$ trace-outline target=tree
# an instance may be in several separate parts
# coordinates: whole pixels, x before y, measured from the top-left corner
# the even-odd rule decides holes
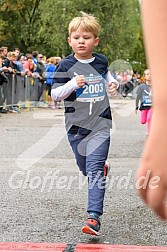
[[[37,47],[40,42],[39,43],[39,38],[38,31],[40,26],[41,20],[41,14],[39,11],[39,7],[41,0],[28,0],[30,1],[22,0],[2,0],[0,4],[0,11],[1,9],[0,17],[2,21],[3,19],[3,23],[1,27],[1,34],[3,34],[2,40],[1,43],[6,45],[10,47],[18,47],[23,51],[31,50],[32,48]]]
[[[98,52],[104,53],[108,58],[110,63],[117,59],[121,59],[129,61],[133,67],[144,69],[146,64],[145,59],[143,40],[141,22],[140,8],[138,0],[96,0],[96,2],[90,2],[90,0],[28,0],[2,0],[0,6],[1,11],[0,15],[1,25],[0,30],[1,44],[20,47],[23,52],[31,51],[37,49],[48,57],[54,55],[59,56],[71,54],[71,49],[67,43],[68,31],[67,31],[69,23],[74,16],[80,15],[80,11],[93,14],[97,17],[101,25],[100,43],[96,50]]]

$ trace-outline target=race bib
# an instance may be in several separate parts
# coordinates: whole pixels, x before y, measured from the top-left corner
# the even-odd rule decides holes
[[[150,96],[143,96],[143,101],[142,105],[145,106],[151,106],[152,105],[152,101]]]
[[[86,82],[85,86],[80,88],[76,90],[76,100],[82,102],[94,102],[103,100],[105,96],[105,79],[100,75],[88,75],[90,76],[85,76],[86,80]]]

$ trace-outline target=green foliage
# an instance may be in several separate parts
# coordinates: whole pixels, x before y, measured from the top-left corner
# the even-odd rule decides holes
[[[18,47],[23,51],[31,50],[38,45],[38,31],[40,27],[40,18],[39,5],[41,1],[42,0],[28,0],[30,1],[22,0],[6,0],[2,1],[1,0],[0,7],[0,19],[4,22],[2,27],[1,25],[1,32],[3,32],[4,36],[1,42],[1,44],[6,45],[10,48],[12,49],[14,47]]]
[[[104,53],[108,58],[110,63],[118,59],[121,59],[129,61],[133,68],[138,69],[142,71],[146,66],[142,34],[140,10],[138,0],[97,0],[94,2],[88,0],[17,0],[1,0],[0,7],[0,45],[5,45],[11,48],[17,46],[24,52],[31,52],[36,49],[48,57],[54,55],[59,56],[71,54],[71,49],[67,43],[68,33],[68,24],[73,17],[80,15],[79,11],[82,11],[93,14],[97,17],[101,25],[100,43],[96,50],[98,52]]]

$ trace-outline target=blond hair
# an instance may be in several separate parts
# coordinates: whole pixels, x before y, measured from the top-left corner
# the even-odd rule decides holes
[[[94,34],[95,38],[98,37],[99,31],[100,33],[100,25],[97,20],[93,15],[89,14],[86,13],[81,11],[81,15],[80,17],[76,17],[72,19],[72,20],[69,24],[68,31],[70,36],[72,32],[76,31],[79,27],[83,29],[85,31],[92,32]]]

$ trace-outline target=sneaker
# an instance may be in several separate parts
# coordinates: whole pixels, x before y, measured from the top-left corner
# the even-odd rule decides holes
[[[110,170],[110,166],[108,162],[109,161],[105,161],[104,168],[104,176],[106,177],[108,174]]]
[[[95,216],[91,214],[92,215],[89,215],[87,219],[86,224],[82,229],[82,231],[83,233],[97,236],[101,234],[97,233],[99,232],[101,223],[100,222],[99,218],[98,218]]]

